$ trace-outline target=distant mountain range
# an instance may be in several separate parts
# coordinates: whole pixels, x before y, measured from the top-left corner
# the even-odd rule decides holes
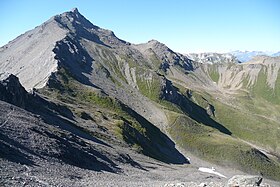
[[[243,51],[235,50],[237,51],[233,51],[229,53],[233,55],[241,62],[246,62],[251,60],[256,56],[268,56],[273,57],[280,56],[280,51],[275,53],[273,52],[254,51]]]
[[[192,60],[201,63],[211,64],[228,63],[239,63],[238,59],[233,55],[228,53],[213,53],[207,52],[209,53],[192,53],[186,54],[187,57]]]
[[[197,62],[204,63],[212,64],[219,63],[226,63],[231,62],[242,63],[247,62],[253,59],[254,57],[259,56],[264,56],[275,57],[280,56],[280,51],[275,53],[275,52],[252,51],[243,51],[237,50],[227,53],[216,53],[212,52],[198,53],[189,53],[185,54],[188,58],[193,60]]]

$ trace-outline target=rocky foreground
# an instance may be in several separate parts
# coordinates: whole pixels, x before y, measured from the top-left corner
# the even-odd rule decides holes
[[[169,183],[164,185],[164,187],[253,187],[257,186],[266,187],[270,187],[270,185],[268,184],[262,183],[263,178],[258,176],[240,175],[235,175],[237,176],[233,176],[226,184],[221,182],[203,182],[199,184],[195,182],[177,183]]]

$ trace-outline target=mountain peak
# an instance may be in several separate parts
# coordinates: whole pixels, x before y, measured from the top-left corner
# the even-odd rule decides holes
[[[75,17],[79,19],[80,18],[84,18],[84,16],[79,12],[78,8],[74,7],[76,8],[73,8],[69,11],[64,13],[67,13],[74,17]]]
[[[151,40],[150,40],[146,43],[139,44],[135,45],[138,46],[138,47],[141,51],[146,50],[151,48],[152,49],[156,51],[173,51],[170,49],[164,44],[154,39],[153,39]]]
[[[162,43],[157,40],[153,39],[152,39],[148,41],[148,43],[155,44],[160,43],[158,44]]]
[[[97,26],[92,23],[85,17],[79,12],[77,8],[73,8],[72,10],[55,16],[54,19],[57,22],[62,26],[67,29],[73,33],[75,33],[85,38],[89,39],[93,37],[97,38],[101,37],[102,38],[107,37],[111,37],[116,38],[115,34],[111,31],[106,29],[103,29]]]
[[[77,8],[76,7],[72,9],[71,8],[71,12],[76,13],[74,14],[79,14],[79,12]]]
[[[77,22],[77,21],[82,23],[89,22],[78,10],[77,8],[74,8],[70,10],[55,16],[55,18],[58,22],[58,20],[63,20],[64,22],[68,21],[73,22]]]

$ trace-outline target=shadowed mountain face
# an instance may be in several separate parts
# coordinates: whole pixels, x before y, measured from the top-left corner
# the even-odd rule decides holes
[[[94,25],[75,9],[53,17],[34,29],[23,34],[0,49],[0,68],[1,130],[0,134],[1,142],[1,163],[6,161],[28,165],[38,165],[54,163],[60,163],[79,168],[97,171],[122,172],[122,164],[147,171],[139,162],[146,162],[147,156],[155,162],[161,162],[169,164],[184,164],[189,162],[176,147],[213,163],[236,168],[252,174],[262,172],[264,176],[279,180],[280,166],[279,162],[280,148],[279,128],[280,104],[279,96],[280,88],[279,76],[280,61],[279,57],[258,57],[246,63],[239,64],[235,57],[214,53],[202,55],[194,54],[187,56],[174,52],[165,45],[155,40],[142,44],[131,44],[116,37],[113,32]]]
[[[0,90],[1,94],[0,99],[3,101],[5,101],[17,106],[24,108],[25,108],[28,102],[28,94],[24,88],[20,83],[17,77],[11,74],[2,74],[1,77],[2,80],[0,82]]]

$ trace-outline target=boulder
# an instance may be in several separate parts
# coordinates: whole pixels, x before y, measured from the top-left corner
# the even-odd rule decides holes
[[[262,181],[262,177],[260,176],[243,175],[235,175],[237,176],[233,176],[230,180],[229,178],[227,185],[229,187],[241,187],[256,186],[260,186],[260,185]]]

